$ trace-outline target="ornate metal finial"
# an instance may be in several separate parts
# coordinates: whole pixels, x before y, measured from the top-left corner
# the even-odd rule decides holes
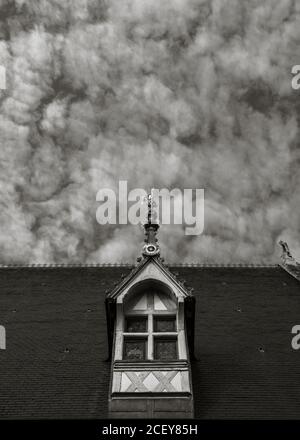
[[[147,195],[147,198],[148,214],[147,216],[148,224],[151,224],[152,216],[152,202],[153,204],[152,195],[152,190],[151,193]]]
[[[154,198],[152,192],[145,197],[145,201],[147,202],[148,211],[147,218],[147,224],[153,224],[158,225],[157,218],[157,214],[155,210],[156,206],[157,206],[154,200]]]
[[[159,246],[157,243],[158,241],[156,237],[157,232],[159,228],[159,224],[157,222],[157,215],[154,208],[156,207],[155,201],[153,200],[152,189],[151,192],[146,198],[148,210],[147,217],[147,223],[144,224],[145,236],[146,236],[145,240],[145,244],[143,248],[143,255],[150,256],[159,255],[160,251]]]

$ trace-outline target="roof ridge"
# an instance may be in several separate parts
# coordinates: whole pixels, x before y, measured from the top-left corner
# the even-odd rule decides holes
[[[6,264],[0,264],[0,269],[3,268],[72,268],[87,267],[85,268],[92,267],[131,267],[135,264],[127,263],[91,263],[83,264],[85,263],[79,264],[65,264],[57,263],[59,264],[54,263],[56,264],[10,264],[4,265]]]
[[[272,263],[169,263],[168,265],[171,267],[210,267],[214,268],[231,267],[247,267],[251,268],[256,267],[278,267],[279,265],[280,264]]]
[[[126,263],[118,262],[116,263],[77,263],[79,264],[70,263],[62,264],[64,263],[42,264],[38,263],[28,264],[0,264],[0,269],[9,268],[61,268],[98,267],[135,267],[135,263]],[[214,268],[231,267],[246,267],[250,268],[257,267],[277,267],[281,264],[271,263],[199,263],[195,262],[187,263],[170,263],[166,262],[165,265],[169,267],[210,267]]]

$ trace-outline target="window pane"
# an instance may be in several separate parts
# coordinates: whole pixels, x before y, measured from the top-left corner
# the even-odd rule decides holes
[[[177,341],[174,339],[167,340],[165,339],[160,339],[156,338],[154,342],[155,350],[155,359],[160,360],[172,360],[177,359]]]
[[[146,341],[142,339],[137,340],[133,340],[125,339],[124,342],[124,353],[123,358],[127,360],[143,360],[145,359],[146,347]]]
[[[132,317],[134,318],[129,317],[131,318],[126,318],[126,322],[125,329],[126,332],[146,332],[147,330],[147,317]]]
[[[175,327],[176,321],[175,315],[170,317],[154,317],[154,331],[157,332],[172,332],[176,331],[176,325]]]

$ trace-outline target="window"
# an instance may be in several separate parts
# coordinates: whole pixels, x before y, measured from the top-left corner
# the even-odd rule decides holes
[[[124,346],[123,359],[128,360],[144,360],[146,356],[146,340],[144,339],[129,339],[129,338],[124,340]]]
[[[127,317],[126,320],[126,332],[133,333],[138,332],[146,332],[147,330],[147,317],[145,316],[143,317]]]
[[[177,318],[177,306],[174,300],[162,292],[155,290],[144,291],[137,295],[126,304],[125,309],[125,315],[123,333],[123,360],[151,360],[172,361],[178,359],[178,341]]]
[[[157,360],[176,360],[177,358],[177,343],[176,339],[155,338],[154,343],[154,358]]]
[[[176,330],[176,316],[154,316],[154,331],[157,332],[175,332]]]

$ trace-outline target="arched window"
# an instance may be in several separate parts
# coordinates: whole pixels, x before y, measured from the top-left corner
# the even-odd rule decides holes
[[[123,345],[123,359],[132,361],[145,360],[155,360],[170,361],[178,359],[178,330],[177,307],[175,300],[168,295],[157,288],[150,288],[136,294],[125,303],[124,310]]]
[[[179,307],[178,300],[168,287],[153,280],[144,282],[132,289],[124,299],[124,302],[118,312],[117,323],[117,329],[114,360],[119,360],[135,362],[144,361],[174,361],[182,359],[187,359],[187,354],[184,327],[184,320],[182,308]]]

